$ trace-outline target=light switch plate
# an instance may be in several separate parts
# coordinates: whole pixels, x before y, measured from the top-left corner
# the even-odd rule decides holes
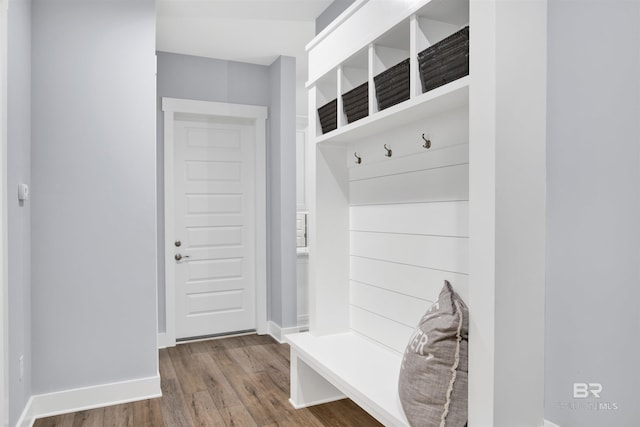
[[[18,193],[18,197],[19,201],[24,201],[29,199],[29,187],[27,184],[21,183],[20,185],[19,183]]]

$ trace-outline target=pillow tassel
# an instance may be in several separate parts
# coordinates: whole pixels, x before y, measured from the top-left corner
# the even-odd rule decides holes
[[[459,302],[455,301],[455,305],[460,319],[458,326],[456,335],[457,341],[456,351],[454,359],[454,363],[452,367],[451,366],[452,375],[447,392],[446,396],[446,400],[443,413],[441,417],[440,427],[445,427],[445,422],[449,411],[449,407],[451,402],[451,396],[456,378],[457,374],[457,368],[459,364],[459,360],[461,340],[461,332],[463,320],[461,309]]]

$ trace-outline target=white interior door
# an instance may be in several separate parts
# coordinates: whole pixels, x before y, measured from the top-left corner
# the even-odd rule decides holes
[[[256,243],[255,193],[256,189],[254,125],[237,120],[196,117],[176,119],[174,130],[174,195],[175,241],[172,246],[175,252],[176,338],[180,339],[251,330],[256,329],[256,273],[255,269]]]

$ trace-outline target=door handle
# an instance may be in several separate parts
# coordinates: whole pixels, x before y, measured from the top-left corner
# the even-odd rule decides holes
[[[176,261],[179,261],[183,259],[184,258],[189,258],[189,256],[187,255],[184,256],[180,254],[176,254],[174,257]]]

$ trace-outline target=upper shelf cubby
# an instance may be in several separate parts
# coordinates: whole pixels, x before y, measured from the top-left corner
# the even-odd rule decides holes
[[[319,134],[330,132],[338,127],[338,119],[337,115],[338,107],[336,99],[336,95],[338,87],[336,72],[331,72],[322,77],[316,84],[316,110],[319,112],[315,115],[317,119],[316,126]]]
[[[344,61],[342,65],[342,89],[343,93],[351,90],[368,81],[368,52],[365,47],[351,57]]]
[[[410,57],[410,27],[409,20],[407,19],[395,26],[389,31],[373,42],[374,47],[373,52],[373,74],[377,75],[385,71]]]
[[[340,124],[346,124],[354,122],[372,114],[369,100],[370,96],[368,83],[369,79],[369,57],[367,48],[363,48],[362,50],[346,60],[340,67],[339,76],[341,84],[339,91],[341,95],[339,100],[342,106],[338,112],[341,120]]]
[[[423,18],[450,24],[458,27],[458,29],[468,25],[469,21],[469,0],[431,0],[424,3],[416,12],[417,15]]]
[[[459,30],[468,24],[469,20],[469,4],[467,0],[432,0],[420,9],[416,14],[418,28],[416,34],[417,51],[419,52],[433,45]]]
[[[468,79],[454,85],[450,84],[468,74],[468,30],[466,30],[466,58],[459,47],[455,46],[455,57],[434,57],[431,52],[440,50],[441,45],[450,45],[449,39],[469,23],[469,0],[396,0],[392,1],[358,0],[338,19],[338,24],[325,30],[307,46],[311,73],[307,85],[315,100],[315,113],[318,118],[315,136],[317,142],[328,141],[335,137],[347,135],[351,130],[380,119],[393,123],[387,118],[401,111],[405,112],[421,110],[438,98],[446,97],[449,90],[458,93],[459,89],[468,85]],[[326,122],[329,109],[335,112],[333,122],[323,128],[320,122]],[[428,48],[420,62],[417,56]],[[447,55],[454,50],[448,47]],[[428,93],[437,88],[437,93]],[[450,72],[452,65],[457,68]]]

